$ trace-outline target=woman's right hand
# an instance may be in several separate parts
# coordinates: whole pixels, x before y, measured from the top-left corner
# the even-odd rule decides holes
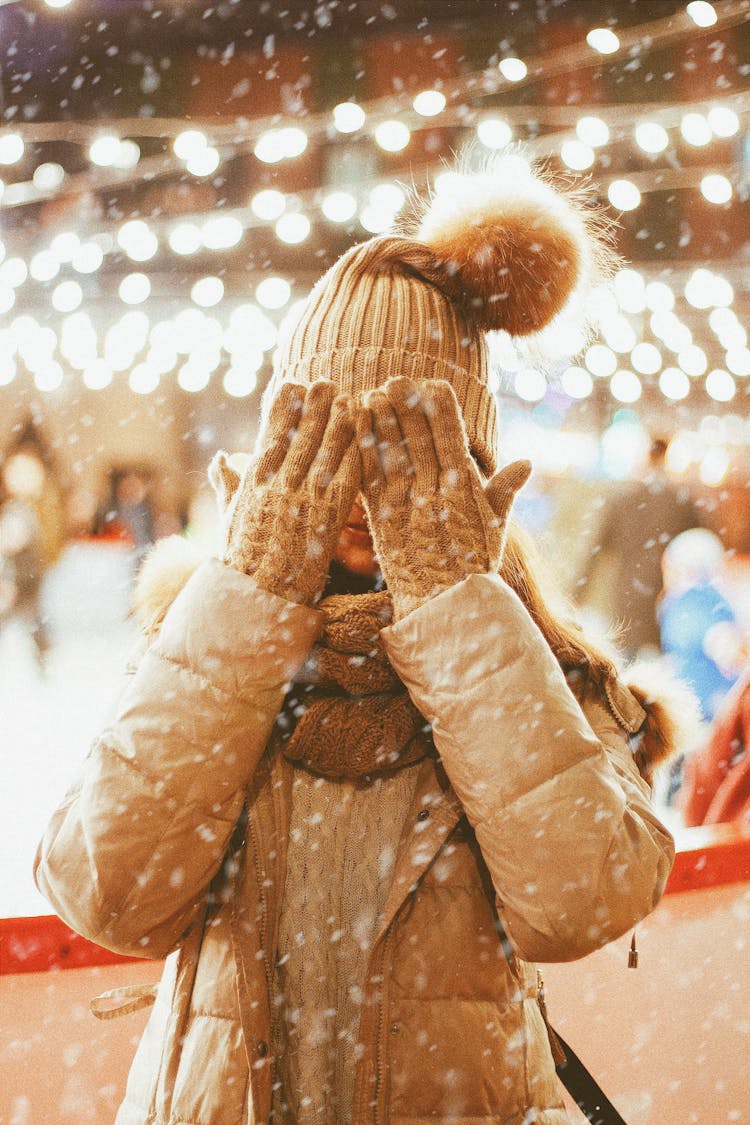
[[[224,491],[228,504],[228,518],[224,562],[252,576],[259,587],[296,603],[313,605],[321,595],[338,536],[360,488],[360,462],[355,436],[354,406],[351,396],[337,393],[333,382],[319,380],[310,385],[283,383],[273,404],[265,432],[259,437],[259,451],[250,461],[241,478],[233,477],[223,454],[217,454],[210,471],[215,486]]]

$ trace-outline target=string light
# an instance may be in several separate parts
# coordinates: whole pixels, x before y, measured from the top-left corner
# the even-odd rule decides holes
[[[614,398],[621,402],[628,404],[636,401],[641,397],[642,387],[639,379],[634,373],[627,369],[619,369],[612,377],[610,381],[610,390]]]
[[[219,151],[209,145],[188,158],[186,162],[186,169],[189,173],[197,178],[203,178],[211,175],[217,169],[220,162]]]
[[[254,195],[251,201],[251,208],[256,216],[265,221],[274,221],[282,215],[286,206],[285,196],[279,191],[275,189],[264,189]]]
[[[231,313],[228,327],[223,336],[223,346],[235,358],[239,356],[255,355],[256,351],[264,352],[272,350],[277,341],[277,331],[274,322],[255,305],[248,303],[236,307]]]
[[[366,119],[365,113],[360,106],[353,102],[343,102],[335,106],[333,110],[333,122],[335,127],[340,133],[347,134],[355,132],[362,128]]]
[[[232,365],[224,375],[223,384],[224,389],[230,396],[238,398],[245,397],[252,393],[257,385],[257,376],[255,372],[246,368]]]
[[[717,21],[717,15],[713,5],[705,0],[691,0],[686,7],[686,12],[696,25],[700,27],[708,27],[714,25]]]
[[[712,131],[707,119],[704,115],[691,111],[683,116],[680,126],[681,133],[685,141],[695,147],[704,146],[712,140]]]
[[[203,308],[215,306],[221,301],[224,295],[224,285],[220,278],[213,276],[208,276],[202,278],[195,282],[191,289],[191,298],[193,302]]]
[[[669,311],[674,307],[675,301],[675,296],[673,291],[669,285],[663,282],[658,281],[648,282],[645,288],[645,298],[647,307],[654,311]]]
[[[321,209],[326,218],[333,222],[348,222],[357,212],[357,200],[347,191],[335,191],[328,194],[323,200]]]
[[[498,64],[498,69],[506,80],[512,82],[522,81],[526,76],[528,72],[527,65],[520,59],[516,57],[508,57],[501,60]]]
[[[413,107],[416,112],[422,116],[427,117],[435,116],[442,112],[446,104],[446,98],[440,91],[434,90],[426,90],[419,93],[413,100]]]
[[[708,124],[715,135],[721,138],[729,138],[735,135],[739,131],[740,125],[740,121],[738,116],[731,108],[723,106],[715,106],[708,112],[707,117]]]
[[[376,127],[375,134],[375,140],[379,147],[388,152],[394,153],[402,151],[409,144],[411,137],[409,129],[403,122],[396,120],[386,120]]]
[[[629,353],[635,345],[636,341],[635,332],[626,318],[618,314],[607,319],[601,326],[602,335],[611,349],[619,354]]]
[[[50,281],[56,277],[60,269],[60,264],[56,257],[48,251],[39,251],[33,256],[29,265],[29,272],[32,278],[37,281],[42,282]]]
[[[595,148],[607,144],[610,138],[610,131],[608,126],[601,118],[594,116],[584,116],[576,123],[576,133],[579,139],[585,144]]]
[[[130,373],[128,380],[129,387],[133,392],[141,395],[145,395],[153,392],[158,387],[160,380],[159,374],[147,364],[142,362],[135,366]]]
[[[513,138],[513,132],[509,124],[501,118],[493,117],[488,117],[478,123],[476,130],[479,141],[488,149],[499,150],[507,146]]]
[[[514,375],[514,389],[517,395],[525,401],[532,402],[541,401],[545,396],[547,388],[546,378],[541,371],[531,368],[523,368]]]
[[[65,175],[65,170],[58,162],[43,162],[37,166],[33,173],[32,180],[35,187],[40,191],[53,191],[60,186],[64,179]]]
[[[23,259],[15,256],[5,260],[0,267],[0,283],[8,286],[13,289],[19,288],[26,280],[28,276],[28,269]]]
[[[625,212],[636,209],[641,204],[641,194],[637,186],[627,179],[620,179],[610,182],[607,191],[608,198],[613,207],[620,211]]]
[[[140,157],[140,150],[138,145],[132,141],[123,140],[111,134],[105,134],[95,139],[90,146],[88,152],[88,158],[95,166],[106,167],[131,168],[137,164]]]
[[[147,351],[145,362],[155,370],[160,376],[169,373],[174,367],[177,361],[178,355],[177,349],[167,344],[168,345],[156,346],[152,345]]]
[[[638,124],[635,130],[636,141],[641,149],[650,154],[656,154],[665,150],[669,144],[669,136],[666,130],[659,123],[646,121]]]
[[[124,303],[132,305],[140,304],[150,296],[151,290],[151,284],[149,279],[145,274],[136,272],[128,275],[121,280],[118,290],[120,298]]]
[[[205,389],[209,382],[211,373],[205,365],[191,357],[180,369],[177,376],[178,385],[187,392],[196,393]]]
[[[74,255],[80,245],[80,240],[77,234],[72,231],[63,231],[54,237],[50,245],[49,250],[55,257],[59,263],[71,262]]]
[[[587,349],[584,361],[589,371],[597,377],[609,377],[615,372],[617,365],[617,360],[613,351],[608,347],[602,344],[594,344]]]
[[[619,38],[611,29],[605,28],[596,28],[589,31],[586,36],[586,41],[591,48],[602,54],[610,54],[616,52],[620,46]]]
[[[63,382],[64,374],[62,367],[57,361],[51,360],[34,372],[34,382],[38,390],[49,393],[59,389]]]
[[[736,385],[731,375],[726,371],[722,369],[713,369],[706,377],[705,384],[706,390],[710,397],[717,401],[724,402],[730,401],[734,397],[736,390]]]
[[[737,314],[732,309],[724,307],[713,308],[708,319],[711,328],[720,338],[727,330],[734,329],[738,324]]]
[[[178,158],[186,162],[204,150],[208,147],[208,139],[202,131],[193,129],[189,129],[181,132],[176,136],[173,142],[173,151]]]
[[[93,273],[100,268],[103,262],[104,256],[102,249],[96,242],[90,241],[81,244],[76,250],[71,260],[71,265],[76,272],[87,274]]]
[[[732,197],[733,192],[732,185],[728,178],[720,174],[707,174],[702,178],[700,186],[701,193],[708,202],[715,204],[723,204],[728,202]]]
[[[690,383],[688,377],[681,369],[674,367],[667,367],[661,373],[659,379],[659,387],[664,396],[672,400],[677,401],[681,400],[687,397],[690,391]]]
[[[21,136],[15,132],[5,133],[0,135],[0,164],[5,165],[11,165],[20,161],[24,154],[25,148],[24,142]]]
[[[113,371],[110,365],[103,359],[97,358],[84,368],[82,375],[82,380],[85,386],[92,390],[99,390],[104,389],[111,384],[113,377]]]
[[[310,221],[304,214],[292,212],[281,216],[275,224],[275,231],[278,238],[288,244],[299,244],[307,238],[311,229]]]
[[[374,186],[369,195],[369,202],[371,206],[395,216],[405,203],[405,196],[403,192],[396,184],[384,183]]]
[[[679,366],[686,375],[693,377],[699,377],[704,374],[708,366],[706,354],[699,346],[692,344],[679,352],[677,358]]]
[[[126,222],[119,230],[117,236],[118,243],[125,252],[132,260],[141,262],[148,260],[156,254],[158,247],[158,239],[148,226],[145,221],[137,219]]]
[[[590,395],[593,389],[593,382],[587,370],[575,365],[567,368],[563,373],[561,380],[563,389],[568,396],[574,399],[583,399]]]
[[[645,375],[652,375],[659,371],[662,365],[662,359],[661,354],[658,349],[652,344],[648,342],[639,342],[631,352],[631,362],[636,371]]]
[[[64,312],[70,312],[77,308],[81,303],[83,296],[82,290],[79,284],[72,280],[66,280],[59,283],[53,291],[51,300],[53,306],[57,311]]]
[[[595,154],[592,148],[579,140],[567,140],[561,146],[561,158],[568,167],[575,170],[584,170],[590,167],[594,162],[595,158]]]
[[[739,377],[745,377],[750,376],[750,350],[746,347],[741,347],[728,350],[725,357],[726,366],[731,373]]]
[[[689,304],[696,308],[708,308],[712,305],[711,295],[713,284],[713,274],[705,268],[697,268],[692,274],[684,288],[684,294]]]
[[[183,222],[175,226],[168,235],[168,243],[173,252],[185,256],[196,253],[201,247],[203,242],[201,229],[193,222]]]
[[[708,450],[702,459],[699,470],[699,474],[703,483],[715,487],[721,483],[730,467],[730,461],[726,449],[715,446]]]
[[[299,156],[305,151],[308,143],[307,134],[300,128],[292,126],[278,129],[271,129],[262,134],[254,146],[254,154],[261,162],[271,164]]]
[[[291,287],[288,281],[280,277],[270,277],[264,279],[258,284],[255,295],[259,304],[268,310],[276,310],[286,306],[291,296]]]
[[[244,232],[242,224],[238,219],[232,216],[220,216],[208,219],[201,230],[201,238],[204,246],[212,250],[227,249],[236,246],[242,239]]]
[[[653,313],[649,321],[652,332],[673,352],[678,353],[692,344],[692,334],[688,326],[681,321],[671,310],[664,309]]]
[[[620,308],[629,313],[640,313],[646,308],[646,302],[645,283],[643,277],[637,270],[630,268],[625,268],[618,271],[614,279],[614,291]]]
[[[137,143],[130,139],[125,139],[120,142],[119,156],[115,167],[126,169],[135,167],[139,162],[141,153],[140,148]]]

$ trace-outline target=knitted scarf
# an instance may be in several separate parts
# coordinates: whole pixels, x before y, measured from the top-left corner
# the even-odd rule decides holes
[[[328,779],[365,780],[418,762],[434,749],[429,726],[411,701],[406,690],[391,665],[380,641],[380,629],[390,623],[392,616],[391,598],[386,590],[359,594],[333,594],[318,603],[325,619],[322,633],[286,698],[274,730],[272,750],[278,749],[291,762]]]

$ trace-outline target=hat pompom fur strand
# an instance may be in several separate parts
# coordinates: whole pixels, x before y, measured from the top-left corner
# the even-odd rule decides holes
[[[431,249],[440,287],[482,331],[501,329],[516,337],[537,333],[561,313],[574,296],[609,277],[617,260],[610,246],[612,227],[584,189],[557,184],[515,151],[490,158],[479,171],[470,171],[465,163],[442,179],[433,197],[416,206],[411,235]]]

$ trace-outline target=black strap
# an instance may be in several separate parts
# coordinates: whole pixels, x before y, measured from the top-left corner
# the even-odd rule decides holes
[[[592,1125],[626,1125],[624,1120],[603,1092],[595,1080],[575,1053],[556,1031],[554,1032],[565,1054],[565,1061],[555,1066],[558,1076],[572,1098]]]

